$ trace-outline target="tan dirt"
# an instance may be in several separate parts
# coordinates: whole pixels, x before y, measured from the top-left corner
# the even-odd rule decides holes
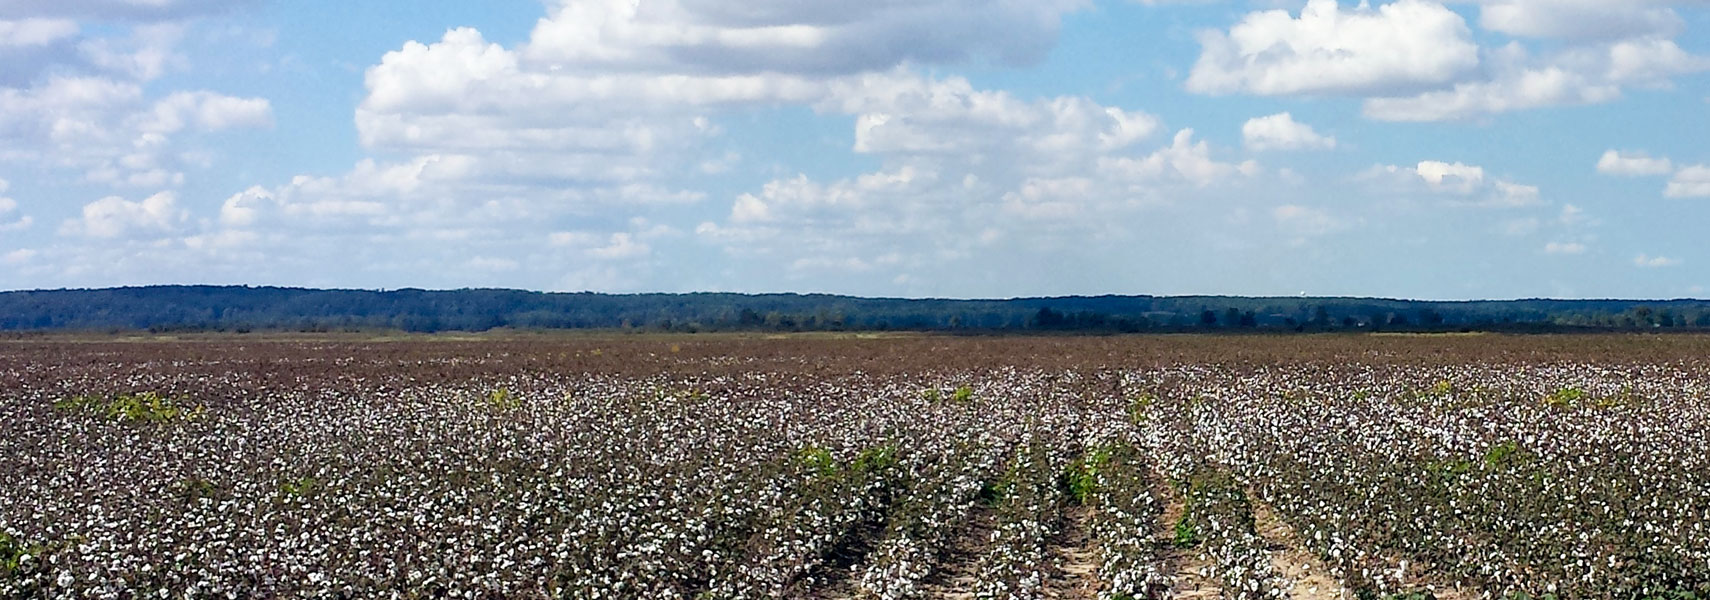
[[[1270,544],[1273,565],[1293,587],[1289,597],[1298,600],[1351,600],[1355,595],[1332,576],[1327,565],[1315,555],[1306,549],[1295,529],[1282,520],[1273,508],[1250,493],[1257,532]],[[1479,595],[1434,580],[1423,569],[1413,568],[1405,573],[1402,587],[1406,590],[1432,590],[1437,600],[1475,600]],[[1391,560],[1392,564],[1399,565],[1399,560]]]
[[[1098,575],[1099,561],[1099,552],[1090,531],[1092,509],[1082,506],[1074,506],[1065,510],[1062,530],[1056,537],[1050,550],[1055,567],[1053,572],[1044,584],[1043,598],[1054,600],[1090,600],[1096,598],[1101,585]]]
[[[928,591],[927,597],[945,600],[971,600],[979,576],[979,562],[987,553],[991,546],[990,536],[996,524],[995,513],[988,507],[980,505],[976,509],[963,533],[954,540],[939,569],[929,578],[926,586]]]
[[[1197,550],[1193,548],[1177,548],[1174,543],[1174,527],[1186,511],[1185,502],[1173,486],[1161,485],[1155,492],[1166,501],[1164,510],[1155,532],[1155,541],[1163,550],[1159,555],[1164,557],[1165,571],[1170,575],[1172,583],[1170,598],[1177,600],[1207,600],[1223,598],[1223,592],[1220,582],[1204,576],[1201,572],[1210,572],[1208,562],[1199,558]],[[1155,481],[1164,482],[1169,480],[1163,473],[1158,473]]]
[[[1249,493],[1251,501],[1256,531],[1267,541],[1272,563],[1276,570],[1291,586],[1289,597],[1295,600],[1348,600],[1356,596],[1332,576],[1328,567],[1323,561],[1305,548],[1296,530],[1280,518],[1273,508]]]

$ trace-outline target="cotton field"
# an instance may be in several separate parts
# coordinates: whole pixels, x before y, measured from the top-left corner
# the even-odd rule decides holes
[[[215,337],[187,340],[0,340],[0,598],[1085,598],[1138,600],[1144,598],[1707,598],[1710,586],[1710,337],[1373,337],[849,338],[633,337],[414,339]]]

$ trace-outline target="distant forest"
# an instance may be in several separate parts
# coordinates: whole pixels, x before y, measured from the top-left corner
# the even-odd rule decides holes
[[[1536,300],[1446,302],[1334,297],[1101,296],[975,300],[865,298],[833,295],[697,293],[681,294],[548,293],[495,289],[371,291],[229,286],[153,286],[104,289],[0,292],[0,331],[329,331],[396,330],[420,332],[514,329],[613,329],[694,332],[723,331],[791,331],[1098,332],[1270,331],[1274,332],[1511,330],[1516,331],[1710,329],[1710,302],[1698,300]]]

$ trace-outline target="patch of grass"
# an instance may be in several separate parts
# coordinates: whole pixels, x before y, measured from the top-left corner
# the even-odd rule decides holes
[[[54,401],[54,408],[62,412],[95,412],[110,420],[131,423],[156,423],[200,419],[204,413],[204,407],[200,405],[190,407],[182,400],[153,392],[143,392],[135,394],[122,394],[111,397],[92,395],[81,395]]]
[[[1486,465],[1493,468],[1499,467],[1522,458],[1523,454],[1517,443],[1513,441],[1506,441],[1491,448],[1487,451],[1483,459]]]
[[[304,497],[313,493],[321,487],[320,481],[312,477],[303,477],[294,480],[290,480],[280,483],[280,489],[281,493],[287,496],[296,497]]]
[[[1061,488],[1076,504],[1085,505],[1098,489],[1098,474],[1109,463],[1112,453],[1109,448],[1098,448],[1086,454],[1080,459],[1071,463],[1065,470],[1061,478]]]
[[[796,462],[819,477],[826,478],[834,476],[838,473],[838,466],[828,450],[813,446],[808,446],[797,451],[795,457]]]
[[[874,473],[895,467],[898,463],[897,455],[898,447],[894,444],[885,444],[864,449],[850,464],[847,470],[857,473]]]
[[[25,540],[14,537],[4,532],[0,532],[0,580],[9,579],[21,575],[39,565],[47,551],[46,545],[29,543]]]
[[[1548,395],[1543,399],[1543,403],[1557,408],[1569,408],[1581,406],[1589,397],[1589,393],[1582,389],[1571,387],[1564,387]]]
[[[1128,410],[1130,421],[1134,424],[1138,425],[1146,423],[1150,418],[1152,407],[1157,403],[1157,397],[1149,393],[1142,393],[1130,399]]]
[[[972,401],[974,397],[974,390],[971,386],[963,385],[954,388],[947,397],[939,387],[929,388],[921,392],[921,398],[932,405],[947,401],[958,404],[964,404]]]
[[[1199,539],[1196,526],[1191,514],[1184,513],[1177,521],[1173,529],[1173,542],[1175,547],[1185,549],[1198,545]]]
[[[486,399],[487,406],[492,409],[503,411],[513,410],[522,407],[522,402],[521,398],[512,393],[508,388],[501,387],[489,392]]]

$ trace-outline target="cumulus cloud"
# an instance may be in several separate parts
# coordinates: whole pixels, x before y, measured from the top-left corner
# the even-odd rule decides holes
[[[1296,17],[1283,9],[1252,12],[1226,31],[1212,30],[1200,33],[1202,52],[1187,81],[1187,90],[1209,94],[1245,93],[1265,96],[1340,95],[1364,97],[1363,113],[1371,119],[1390,121],[1448,121],[1551,106],[1605,103],[1620,98],[1629,88],[1667,88],[1677,76],[1710,69],[1710,60],[1685,51],[1672,38],[1682,30],[1682,21],[1665,0],[1610,2],[1599,0],[1482,0],[1480,24],[1485,28],[1529,41],[1542,39],[1549,52],[1538,55],[1519,41],[1481,50],[1460,14],[1433,0],[1401,0],[1376,6],[1363,2],[1348,8],[1336,0],[1309,0]]]
[[[132,187],[157,187],[182,183],[184,167],[174,137],[188,128],[201,132],[250,127],[264,127],[271,124],[271,104],[265,99],[232,97],[205,91],[176,93],[149,105],[140,86],[97,77],[56,77],[28,90],[0,89],[0,133],[7,134],[0,141],[0,149],[38,158],[48,166],[82,168],[88,180]]]
[[[738,3],[697,0],[666,0],[644,4],[622,0],[559,2],[552,15],[537,24],[525,53],[530,60],[568,67],[584,66],[652,72],[845,74],[888,69],[898,64],[959,62],[975,58],[991,58],[1010,63],[1024,63],[1039,59],[1055,40],[1061,15],[1083,5],[1079,0],[934,0],[918,1],[884,0],[854,3],[805,3],[793,0],[762,0]]]
[[[1681,259],[1662,256],[1652,256],[1645,254],[1639,254],[1633,261],[1636,267],[1652,269],[1671,267],[1683,264]]]
[[[151,133],[174,133],[189,127],[204,131],[217,131],[236,128],[259,128],[272,126],[272,114],[271,103],[263,98],[243,98],[228,96],[207,91],[175,92],[156,102],[146,114],[140,116],[140,130]]]
[[[1362,177],[1401,190],[1416,186],[1430,192],[1463,198],[1470,203],[1496,207],[1520,207],[1542,204],[1541,190],[1535,186],[1520,184],[1507,179],[1489,177],[1483,167],[1461,163],[1425,160],[1412,167],[1403,167],[1391,165],[1379,165],[1367,171]]]
[[[1120,204],[1154,192],[1147,188],[1256,170],[1216,159],[1207,145],[1188,140],[1159,149],[1150,173],[1126,177],[1100,170],[1104,158],[1146,159],[1161,122],[1152,115],[1075,96],[1032,98],[975,88],[963,78],[922,76],[930,66],[975,61],[1019,64],[1038,60],[1054,41],[1061,16],[1085,5],[1080,0],[1039,2],[951,0],[808,3],[785,0],[738,3],[679,0],[643,3],[598,0],[553,3],[524,44],[497,44],[471,28],[452,29],[439,39],[407,43],[369,68],[355,120],[361,144],[379,153],[441,161],[427,168],[432,183],[407,192],[364,184],[380,171],[417,162],[397,159],[334,177],[300,177],[286,185],[261,185],[227,199],[217,226],[237,231],[383,231],[396,238],[411,230],[531,230],[565,255],[595,262],[642,261],[663,243],[635,231],[550,231],[547,224],[570,215],[610,218],[707,200],[702,192],[677,189],[683,182],[730,169],[732,149],[720,143],[723,116],[779,106],[804,106],[853,124],[853,152],[873,156],[883,167],[863,175],[841,178],[779,177],[746,193],[721,197],[730,212],[699,229],[697,239],[736,253],[797,252],[802,258],[875,261],[867,250],[894,246],[900,235],[941,244],[923,232],[964,219],[1000,225],[1028,200],[1004,206],[1005,195],[1080,177],[1095,181],[1089,196],[1064,199],[1075,204]],[[610,279],[593,273],[572,283]]]
[[[45,46],[75,37],[82,30],[74,20],[65,19],[27,18],[28,19],[10,20],[0,19],[0,48],[16,47]]]
[[[1262,95],[1357,95],[1390,94],[1439,86],[1453,81],[1479,65],[1478,49],[1462,16],[1437,3],[1423,0],[1401,0],[1374,8],[1364,4],[1344,10],[1337,0],[1310,0],[1296,17],[1281,9],[1251,13],[1228,31],[1207,30],[1199,35],[1203,50],[1187,81],[1187,88],[1196,93],[1221,94],[1241,92]]]
[[[1552,241],[1545,244],[1543,251],[1547,254],[1556,255],[1577,255],[1584,254],[1587,250],[1586,244],[1575,242],[1556,242]]]
[[[368,146],[444,150],[460,147],[585,153],[589,159],[648,154],[710,132],[699,124],[709,110],[762,103],[810,103],[825,99],[838,78],[891,70],[900,64],[955,62],[979,55],[1030,60],[1054,41],[1060,15],[1080,5],[1068,1],[975,3],[970,0],[812,4],[773,0],[735,5],[697,0],[673,0],[643,4],[622,0],[559,3],[535,28],[528,43],[512,50],[489,42],[475,29],[455,29],[433,44],[410,42],[367,72],[368,94],[356,115],[363,142]],[[620,169],[643,175],[655,161],[638,160]]]
[[[1682,168],[1673,175],[1665,190],[1665,196],[1672,198],[1697,198],[1710,197],[1710,165],[1695,165]]]
[[[1141,158],[1102,158],[1099,162],[1099,171],[1125,179],[1144,182],[1177,181],[1200,187],[1208,186],[1238,175],[1249,176],[1257,174],[1259,168],[1256,162],[1248,161],[1239,164],[1220,162],[1212,158],[1209,145],[1204,141],[1194,142],[1192,129],[1183,129],[1174,136],[1171,145]]]
[[[318,227],[343,224],[387,225],[422,217],[434,205],[440,183],[455,181],[464,175],[470,164],[468,160],[457,157],[425,156],[407,162],[387,163],[365,160],[343,177],[298,177],[288,184],[269,189],[257,186],[231,196],[222,205],[218,221],[227,226],[241,229],[264,224],[271,228]],[[417,213],[413,215],[397,210],[397,199],[415,198]],[[443,219],[452,215],[436,214]]]
[[[1337,143],[1335,138],[1321,135],[1308,125],[1296,122],[1289,112],[1250,119],[1242,127],[1243,138],[1247,148],[1255,150],[1291,150],[1314,149],[1334,149]]]
[[[178,206],[176,195],[172,192],[160,192],[140,201],[129,201],[117,196],[109,196],[90,203],[84,206],[79,217],[65,221],[59,230],[62,235],[76,235],[98,238],[140,237],[169,234],[179,230],[188,218],[188,212]]]
[[[1655,158],[1643,153],[1626,153],[1611,149],[1607,151],[1602,155],[1597,164],[1597,171],[1601,174],[1627,176],[1646,176],[1667,175],[1673,171],[1672,162],[1667,158]]]
[[[1521,45],[1515,42],[1489,53],[1484,77],[1458,82],[1448,89],[1428,91],[1414,96],[1369,98],[1364,105],[1364,114],[1370,118],[1389,121],[1434,121],[1463,120],[1488,115],[1551,106],[1607,103],[1622,97],[1625,87],[1667,87],[1672,77],[1710,68],[1710,60],[1686,52],[1673,41],[1659,38],[1641,38],[1574,47],[1543,58],[1534,57]]]
[[[1024,154],[1029,164],[1058,158],[1073,160],[1092,152],[1119,150],[1151,137],[1159,128],[1159,119],[1146,113],[1102,106],[1083,97],[1064,96],[1028,102],[1001,91],[977,90],[964,78],[928,79],[902,70],[868,75],[836,84],[820,108],[855,115],[856,152],[875,154],[938,155],[965,155],[970,152]]]
[[[14,216],[18,209],[17,202],[13,199],[5,196],[11,184],[4,179],[0,179],[0,232],[21,230],[30,227],[33,223],[33,218],[27,215]]]
[[[957,263],[996,243],[1050,245],[1121,234],[1122,222],[1137,210],[1170,202],[1174,192],[1236,186],[1262,172],[1256,163],[1225,161],[1190,129],[1179,131],[1160,147],[1144,142],[1158,126],[1155,118],[1070,96],[1025,102],[1004,93],[974,90],[964,80],[926,80],[913,75],[892,74],[869,79],[820,106],[822,110],[851,113],[855,120],[857,151],[881,156],[887,168],[854,177],[822,182],[803,175],[770,181],[757,191],[737,196],[724,223],[708,222],[696,229],[698,238],[733,254],[775,260],[795,274],[814,270],[864,273],[876,277],[905,277],[913,270]],[[894,256],[899,243],[915,249],[905,257]]]
[[[1457,162],[1452,164],[1439,161],[1421,161],[1413,171],[1434,190],[1446,190],[1468,195],[1485,185],[1485,173],[1483,167],[1467,165]]]
[[[88,63],[106,72],[139,81],[150,81],[160,77],[172,69],[182,69],[188,65],[188,59],[176,50],[185,33],[186,26],[178,23],[139,24],[131,30],[129,37],[119,38],[108,37],[88,39],[79,44],[79,52]]]

